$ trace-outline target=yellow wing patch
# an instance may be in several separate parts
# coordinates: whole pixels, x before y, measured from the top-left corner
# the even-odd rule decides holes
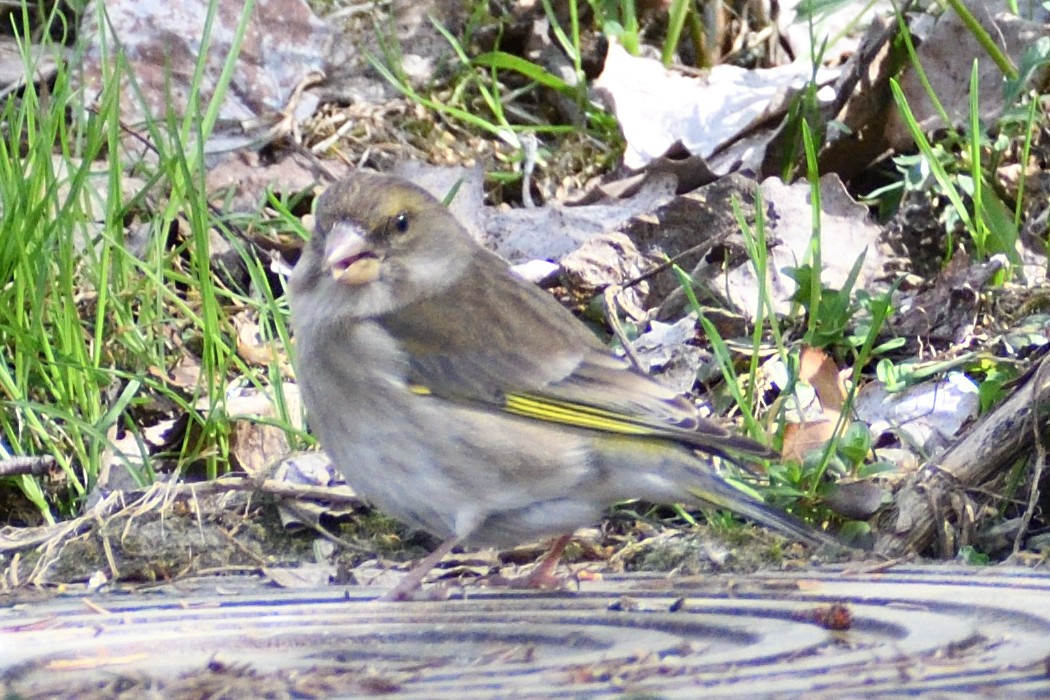
[[[582,428],[601,430],[609,432],[628,435],[655,436],[666,434],[667,430],[650,427],[624,414],[571,402],[522,394],[510,393],[504,399],[503,410],[515,415]],[[431,390],[426,386],[409,383],[406,388],[414,394],[422,396],[431,395]]]
[[[592,429],[627,435],[657,436],[668,432],[666,430],[656,429],[640,423],[628,416],[615,412],[580,404],[552,399],[512,393],[507,395],[504,400],[504,410],[512,414],[576,427]]]

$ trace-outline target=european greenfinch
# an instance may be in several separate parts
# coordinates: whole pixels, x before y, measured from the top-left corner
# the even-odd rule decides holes
[[[597,522],[609,506],[634,497],[662,503],[693,502],[725,508],[811,544],[835,541],[722,479],[707,455],[769,455],[765,447],[700,417],[694,405],[611,353],[583,323],[544,291],[514,274],[505,262],[473,240],[444,205],[418,186],[391,176],[359,172],[325,190],[315,209],[316,228],[291,276],[289,288],[298,380],[312,430],[351,486],[388,515],[444,539],[443,544],[403,578],[387,599],[406,598],[417,588],[430,568],[457,544],[504,547],[559,534],[557,552],[576,528]]]

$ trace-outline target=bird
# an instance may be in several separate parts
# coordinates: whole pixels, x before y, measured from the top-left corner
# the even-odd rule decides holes
[[[504,548],[549,537],[558,538],[528,584],[545,586],[574,530],[598,522],[611,505],[634,498],[660,503],[690,503],[724,508],[811,545],[837,545],[837,539],[770,505],[721,476],[710,458],[770,457],[769,448],[702,417],[690,399],[665,387],[608,349],[588,327],[546,291],[516,275],[505,261],[472,238],[444,204],[419,186],[395,176],[360,170],[328,186],[315,203],[315,227],[289,277],[288,290],[296,375],[310,428],[349,485],[381,511],[409,526],[435,535],[443,542],[400,580],[384,600],[410,599],[434,565],[457,545]]]

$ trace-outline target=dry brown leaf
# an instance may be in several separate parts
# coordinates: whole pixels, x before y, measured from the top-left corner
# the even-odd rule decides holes
[[[275,400],[270,394],[259,391],[251,390],[239,396],[229,398],[226,403],[226,411],[231,417],[233,428],[230,441],[230,460],[232,465],[250,474],[265,473],[291,450],[285,430],[264,420],[278,416]],[[297,385],[285,382],[281,387],[289,420],[300,429],[298,422],[302,414]]]
[[[230,439],[230,461],[232,466],[250,475],[254,475],[267,472],[269,467],[291,450],[284,430],[276,426],[247,419],[233,421],[233,429]]]
[[[806,346],[801,353],[799,379],[813,387],[821,409],[819,417],[800,423],[792,423],[785,426],[782,456],[786,459],[802,461],[805,454],[824,445],[835,436],[835,429],[839,422],[846,395],[846,390],[833,359],[820,349]]]
[[[804,423],[790,423],[785,426],[783,444],[781,452],[783,459],[801,462],[807,452],[825,445],[833,437],[839,416],[838,412],[830,411],[825,411],[825,418]]]
[[[801,353],[799,378],[812,386],[822,407],[827,412],[841,413],[847,393],[845,385],[840,376],[835,361],[822,350],[811,347],[805,347]]]

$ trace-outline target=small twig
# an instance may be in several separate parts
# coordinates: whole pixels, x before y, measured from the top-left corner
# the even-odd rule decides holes
[[[944,453],[937,456],[909,477],[894,496],[892,505],[880,513],[874,551],[892,557],[924,550],[934,538],[940,536],[946,522],[932,505],[945,503],[951,493],[983,483],[1023,455],[1032,451],[1030,430],[1043,431],[1046,416],[1032,409],[1044,402],[1050,403],[1050,383],[1040,365],[1025,375],[1020,385],[1001,403],[974,423],[966,435]],[[1028,503],[1036,502],[1039,497],[1033,484]],[[966,517],[966,506],[960,509],[957,501],[953,504],[957,513]],[[1038,469],[1044,460],[1040,455]]]
[[[909,555],[910,556],[897,557],[868,566],[859,566],[856,568],[846,568],[839,575],[845,577],[878,573],[882,573],[895,567],[900,564],[907,563],[913,560],[915,556]]]
[[[104,554],[110,569],[110,580],[117,580],[121,578],[121,573],[116,561],[110,540],[106,532],[101,518],[97,519],[99,537],[100,537]]]
[[[17,456],[0,459],[0,476],[29,475],[41,475],[45,474],[57,465],[57,460],[52,455],[43,455],[39,456]]]
[[[537,159],[538,149],[537,139],[531,134],[524,134],[520,139],[523,147],[524,155],[524,160],[522,168],[522,197],[523,203],[526,209],[534,208],[535,204],[532,198],[531,192],[532,176]]]
[[[335,130],[333,134],[310,146],[309,149],[303,149],[307,152],[313,155],[325,152],[341,138],[358,125],[356,121],[348,119]]]
[[[20,586],[18,573],[21,561],[21,552],[16,551],[13,555],[7,573],[6,587],[16,588]]]
[[[222,566],[197,569],[193,574],[200,577],[215,575],[226,575],[258,572],[261,567],[254,565],[228,565]],[[157,584],[152,588],[159,588],[165,586],[170,585],[172,581],[164,581]],[[149,590],[149,588],[143,588],[140,590]]]
[[[238,540],[228,531],[224,528],[218,526],[217,530],[236,548],[251,559],[255,561],[258,566],[265,566],[268,564],[267,560],[256,552],[254,552],[244,544]]]
[[[296,515],[303,526],[314,530],[326,539],[344,548],[363,553],[369,554],[374,553],[374,548],[369,547],[340,537],[327,529],[318,522],[317,518],[311,516],[294,502],[282,504],[282,507]]]
[[[114,613],[88,598],[82,598],[81,601],[87,608],[96,613],[103,615],[111,615]]]
[[[1042,435],[1043,418],[1035,387],[1040,385],[1047,374],[1047,360],[1045,356],[1036,371],[1035,380],[1030,385],[1031,389],[1033,417],[1031,428],[1036,451],[1030,481],[1031,485],[1027,507],[1021,518],[1020,526],[1014,540],[1012,553],[1017,554],[1020,550],[1031,521],[1037,507],[1040,494],[1039,485],[1046,462],[1046,451]]]
[[[334,487],[328,486],[311,486],[266,479],[260,483],[252,479],[239,477],[229,477],[221,479],[195,484],[198,494],[227,491],[256,491],[294,500],[307,499],[332,504],[359,505],[362,499],[347,486]]]
[[[709,240],[687,249],[671,257],[667,260],[659,264],[647,271],[622,283],[621,288],[626,289],[639,283],[645,281],[670,268],[683,258],[698,253],[708,253],[717,243],[721,243],[725,238],[725,236],[719,236],[718,238]]]
[[[15,552],[42,545],[48,549],[37,561],[34,576],[50,564],[52,550],[71,538],[88,530],[92,524],[105,522],[122,514],[128,518],[121,538],[125,537],[136,518],[181,496],[202,495],[234,491],[256,491],[294,500],[307,499],[317,502],[335,505],[359,505],[361,501],[348,486],[328,487],[295,485],[274,480],[265,480],[261,483],[249,478],[228,477],[214,481],[191,484],[156,484],[130,501],[124,492],[116,491],[108,495],[88,512],[78,518],[54,525],[28,528],[0,527],[0,552]]]
[[[301,146],[302,140],[298,121],[295,117],[304,92],[308,88],[321,83],[326,77],[323,72],[314,70],[303,77],[295,87],[284,108],[278,114],[280,118],[271,128],[256,138],[266,142],[275,141],[282,136],[286,135],[290,137],[293,144]]]
[[[614,284],[609,286],[604,290],[603,297],[606,321],[620,342],[626,354],[636,369],[644,373],[648,371],[647,367],[643,366],[630,341],[627,337],[619,320],[617,296],[622,291],[622,287]]]

